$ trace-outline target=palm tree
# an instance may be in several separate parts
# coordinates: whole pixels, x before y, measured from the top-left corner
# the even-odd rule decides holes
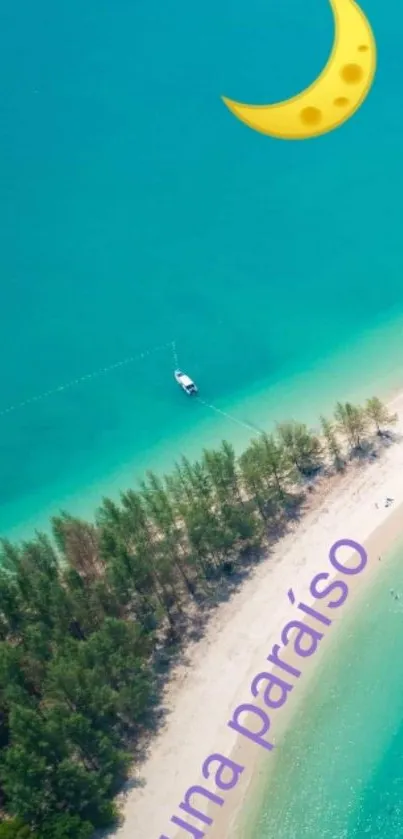
[[[385,404],[384,405],[378,397],[374,396],[371,398],[367,399],[365,409],[367,416],[375,425],[377,434],[382,437],[384,432],[383,433],[381,426],[388,426],[396,424],[398,417],[397,413],[391,414]]]

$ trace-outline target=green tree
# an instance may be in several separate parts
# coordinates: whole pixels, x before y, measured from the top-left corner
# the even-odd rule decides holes
[[[131,552],[121,545],[117,544],[109,553],[106,575],[109,587],[121,607],[120,617],[127,618],[134,615],[147,632],[155,629],[158,622],[157,617],[158,605],[159,601],[163,607],[150,564],[142,553]]]
[[[262,457],[262,451],[266,446],[266,441],[254,441],[240,457],[240,464],[242,479],[246,494],[250,498],[266,526],[270,520],[275,518],[286,498],[285,486],[278,470],[279,462],[276,457],[275,464],[268,463],[266,459]]]
[[[167,488],[175,508],[179,524],[182,525],[186,534],[189,551],[188,557],[189,565],[196,569],[200,587],[206,594],[206,586],[202,583],[217,574],[223,559],[222,547],[224,547],[224,556],[230,541],[224,533],[222,526],[214,506],[214,494],[211,479],[203,463],[191,463],[184,457],[176,464],[174,474],[165,478]]]
[[[162,540],[159,544],[159,553],[165,554],[176,568],[189,594],[194,598],[195,592],[195,587],[186,569],[186,552],[182,543],[182,534],[178,527],[174,509],[169,496],[161,480],[153,472],[148,472],[146,481],[142,481],[142,493],[146,510],[155,526],[159,530]]]
[[[261,514],[266,520],[287,501],[297,477],[297,473],[283,444],[272,435],[263,433],[258,439],[254,439],[240,458],[240,464],[243,480],[247,494],[251,494]]]
[[[375,424],[376,431],[379,436],[382,436],[384,432],[383,430],[385,426],[395,425],[398,419],[397,413],[392,414],[387,407],[378,397],[374,396],[366,401],[365,411],[370,421]]]
[[[204,450],[203,455],[203,464],[208,474],[217,499],[221,505],[230,505],[234,506],[242,504],[238,466],[234,448],[229,442],[223,441],[219,450]]]
[[[283,447],[288,457],[302,476],[310,476],[319,470],[323,463],[323,457],[321,444],[319,438],[312,432],[308,428],[305,424],[293,421],[277,424],[277,433]]]
[[[362,449],[365,434],[368,427],[368,419],[364,409],[360,406],[356,406],[348,402],[344,403],[338,402],[335,409],[334,415],[337,423],[337,427],[341,434],[345,436],[352,451]]]
[[[15,579],[10,573],[1,568],[4,555],[0,545],[0,640],[13,639],[17,641],[21,636],[22,627],[24,619],[23,612]]]
[[[84,821],[89,821],[94,827],[106,825],[105,816],[107,810],[112,818],[112,810],[104,801],[111,787],[111,780],[106,774],[88,771],[69,750],[68,740],[63,736],[63,715],[45,710],[33,710],[16,706],[12,711],[10,717],[11,744],[6,751],[1,764],[1,772],[10,812],[32,826],[38,831],[60,812],[80,817]]]
[[[139,539],[136,547],[134,543],[131,527],[127,521],[127,512],[123,511],[118,505],[108,499],[104,499],[103,504],[98,513],[98,520],[100,539],[100,549],[105,566],[105,577],[109,590],[117,600],[126,615],[134,613],[148,625],[153,623],[152,618],[155,611],[155,601],[158,597],[157,579],[150,554],[152,550],[152,544],[151,539]],[[130,493],[125,500],[130,506]]]
[[[40,839],[39,835],[33,833],[29,825],[26,824],[19,819],[15,818],[0,823],[0,839]]]
[[[42,714],[37,710],[16,705],[11,710],[9,719],[11,743],[3,755],[0,769],[3,785],[8,799],[10,812],[30,824],[35,825],[40,824],[54,808],[56,804],[52,789],[53,778],[56,765],[66,757],[66,748],[56,732],[48,728]]]
[[[80,816],[67,813],[58,813],[41,825],[40,834],[36,833],[34,835],[30,834],[30,839],[90,839],[94,831],[94,826],[88,821],[82,820]]]
[[[123,715],[133,723],[141,723],[149,706],[153,683],[150,666],[150,658],[153,647],[151,634],[145,632],[140,625],[115,619],[107,618],[99,632],[93,635],[86,644],[79,646],[78,653],[83,666],[89,668],[98,673],[99,679],[108,684],[115,694],[115,707],[118,713]]]
[[[203,464],[210,478],[213,490],[213,504],[219,518],[223,531],[227,532],[233,547],[237,544],[247,546],[255,541],[257,533],[256,521],[242,498],[239,471],[234,449],[230,444],[224,441],[220,449],[216,451],[203,451]]]
[[[327,450],[329,455],[337,469],[341,469],[344,465],[344,460],[341,446],[339,442],[334,424],[329,420],[321,415],[320,420],[321,429]]]
[[[144,506],[144,500],[139,493],[130,490],[121,496],[123,511],[121,519],[121,529],[126,543],[131,551],[135,551],[137,557],[141,557],[141,562],[147,563],[154,579],[154,589],[159,602],[168,620],[171,637],[177,636],[177,623],[176,614],[181,608],[181,593],[174,567],[161,550],[160,541]]]

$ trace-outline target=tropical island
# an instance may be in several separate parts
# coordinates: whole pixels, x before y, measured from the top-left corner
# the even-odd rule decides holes
[[[95,831],[118,823],[120,814],[115,798],[127,780],[142,766],[149,745],[164,720],[162,696],[173,667],[188,643],[201,639],[212,614],[219,610],[263,561],[270,563],[272,549],[299,522],[317,489],[345,474],[354,465],[377,461],[398,438],[390,429],[399,419],[375,396],[361,406],[338,402],[332,420],[321,416],[319,433],[296,421],[279,423],[272,434],[258,434],[239,457],[225,440],[217,450],[204,451],[199,461],[179,460],[171,474],[163,477],[148,472],[138,488],[121,493],[119,501],[104,499],[93,524],[63,512],[52,520],[52,537],[40,533],[19,546],[3,540],[0,553],[0,839],[89,839]]]

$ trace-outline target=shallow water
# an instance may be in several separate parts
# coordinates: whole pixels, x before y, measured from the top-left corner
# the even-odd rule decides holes
[[[172,380],[172,351],[153,348],[176,339],[180,364],[198,381],[205,400],[258,426],[291,414],[310,416],[378,376],[399,384],[403,306],[400,196],[403,190],[401,143],[403,112],[396,107],[403,79],[398,31],[403,14],[401,4],[366,0],[365,7],[377,34],[380,60],[376,83],[365,105],[344,128],[309,143],[287,143],[260,136],[237,122],[219,101],[222,93],[257,102],[281,99],[308,84],[325,62],[332,39],[332,18],[327,0],[289,0],[281,4],[268,0],[206,2],[196,7],[179,0],[173,8],[152,0],[93,0],[35,4],[24,0],[1,11],[0,64],[3,80],[3,128],[0,139],[2,281],[0,288],[0,332],[2,340],[0,407],[0,533],[20,534],[61,506],[89,510],[104,492],[129,484],[144,467],[168,466],[180,451],[195,453],[203,443],[215,443],[224,435],[240,444],[251,435],[201,404],[185,401]],[[1,411],[148,349],[154,350],[147,356],[7,413]],[[325,358],[332,367],[332,375],[320,366]],[[337,354],[355,345],[355,354]]]
[[[334,630],[338,634],[332,649],[320,665],[307,694],[303,699],[288,731],[278,748],[276,768],[260,803],[248,801],[248,825],[243,828],[244,839],[294,839],[321,835],[325,839],[373,839],[399,837],[403,830],[403,659],[401,652],[403,641],[403,540],[388,556],[383,557],[384,566],[380,575],[357,609],[338,623]],[[399,600],[395,600],[391,590],[398,594]]]

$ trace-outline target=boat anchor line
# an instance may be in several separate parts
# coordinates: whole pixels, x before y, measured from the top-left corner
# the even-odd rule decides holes
[[[202,399],[203,398],[198,397],[198,401],[208,408],[220,414],[226,418],[237,424],[246,428],[256,434],[262,435],[262,431],[248,423],[238,419],[237,418],[209,403]]]
[[[176,342],[172,340],[171,344],[173,356],[174,363],[174,367],[176,370],[179,366],[178,357],[176,347]]]
[[[119,368],[143,359],[159,351],[165,350],[173,346],[174,342],[171,341],[154,347],[110,365],[77,378],[55,388],[38,394],[23,401],[10,406],[0,411],[0,417],[18,410],[36,402],[41,401],[48,397],[55,395],[82,383],[113,371]]]
[[[255,434],[262,435],[263,431],[250,423],[240,420],[219,408],[201,398],[198,394],[198,389],[196,384],[185,374],[178,369],[178,358],[176,348],[176,342],[172,340],[172,347],[174,362],[176,368],[174,374],[175,379],[185,392],[189,395],[193,395],[197,396],[199,402],[206,407],[238,425],[251,431]]]

